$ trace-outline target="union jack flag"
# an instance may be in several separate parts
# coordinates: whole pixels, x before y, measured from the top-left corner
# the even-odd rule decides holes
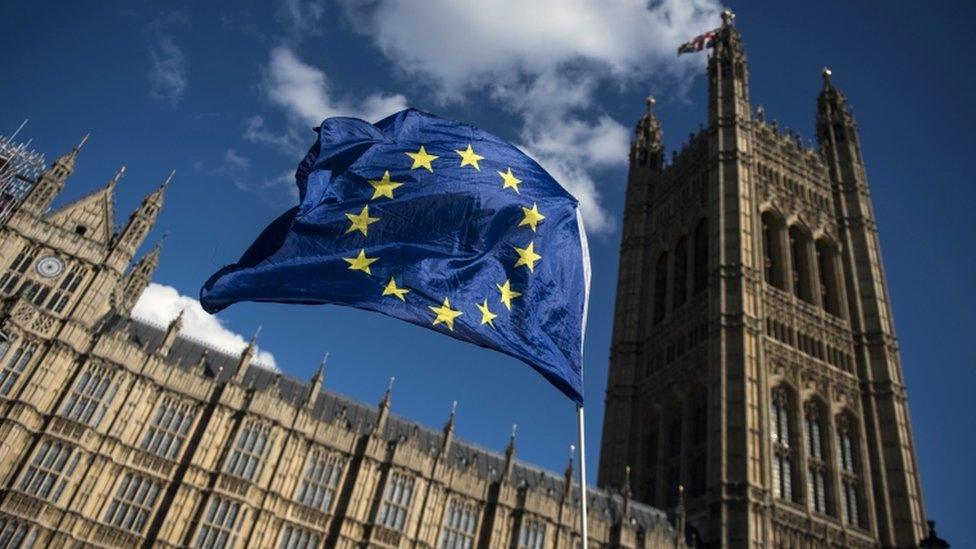
[[[704,33],[679,46],[677,52],[678,56],[685,53],[692,53],[701,51],[707,47],[712,47],[717,31],[713,30]]]

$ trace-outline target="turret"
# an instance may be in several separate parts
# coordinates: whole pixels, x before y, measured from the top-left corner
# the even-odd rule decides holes
[[[149,284],[158,265],[162,244],[158,244],[133,266],[122,282],[121,287],[116,293],[113,302],[113,309],[122,316],[128,316],[141,295]]]
[[[574,463],[575,447],[574,445],[570,445],[567,465],[564,471],[564,494],[563,492],[561,503],[565,505],[571,501],[574,471]]]
[[[56,197],[64,188],[66,180],[74,171],[78,154],[90,135],[86,134],[72,150],[56,159],[49,168],[40,175],[21,205],[23,211],[39,215],[44,213]]]
[[[647,109],[645,113],[639,120],[636,127],[635,136],[631,146],[630,159],[632,166],[640,166],[649,168],[659,172],[663,167],[663,133],[659,121],[654,113],[655,97],[649,96],[646,100]]]
[[[722,12],[722,25],[716,35],[714,42],[714,52],[708,63],[709,87],[709,122],[713,127],[717,125],[725,126],[745,121],[751,117],[751,107],[749,103],[747,60],[740,34],[733,24],[735,16],[729,9]],[[727,149],[734,144],[729,142]]]

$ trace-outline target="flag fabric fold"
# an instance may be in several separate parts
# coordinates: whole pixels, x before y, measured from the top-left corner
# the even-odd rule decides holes
[[[352,118],[329,118],[317,129],[318,137],[295,174],[301,202],[271,223],[236,263],[222,268],[201,289],[201,305],[211,313],[237,302],[251,301],[346,305],[379,312],[522,359],[578,404],[582,404],[582,344],[589,285],[589,259],[576,201],[542,167],[507,141],[471,126],[408,108],[375,124]]]
[[[712,30],[699,35],[685,43],[680,45],[677,50],[677,55],[702,51],[708,47],[712,47],[718,31],[716,30]]]

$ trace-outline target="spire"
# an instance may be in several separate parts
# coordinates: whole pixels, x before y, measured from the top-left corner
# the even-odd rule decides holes
[[[502,473],[502,479],[508,479],[511,475],[514,463],[515,447],[517,428],[517,424],[513,423],[511,431],[510,439],[505,451],[505,457],[504,470]]]
[[[395,377],[391,377],[383,397],[378,406],[378,415],[376,423],[373,430],[373,434],[379,434],[384,430],[391,406],[392,395],[392,391],[395,380]]]
[[[121,165],[113,177],[106,186],[110,188],[114,188],[122,177],[123,177],[126,171],[126,165]]]
[[[444,436],[441,451],[441,456],[446,456],[452,443],[455,429],[455,423],[457,407],[458,402],[455,400],[452,404],[451,411],[448,419],[444,426],[443,433],[444,431]]]
[[[574,472],[574,458],[576,449],[575,445],[569,445],[569,453],[567,465],[564,471],[564,475],[565,489],[562,500],[562,504],[570,501],[571,497]]]
[[[675,515],[675,528],[680,539],[684,539],[686,527],[686,514],[685,505],[684,486],[681,484],[678,485],[678,500]]]
[[[208,357],[208,350],[204,349],[199,358],[196,366],[196,370],[201,374],[205,374],[206,372]]]
[[[125,254],[133,254],[140,246],[154,225],[164,202],[165,191],[175,173],[174,169],[157,189],[145,196],[137,209],[133,211],[126,225],[116,239],[115,248]]]
[[[168,354],[173,344],[178,336],[183,324],[185,309],[181,309],[179,313],[170,323],[164,336],[162,341],[156,351],[160,355],[164,357]]]
[[[663,133],[659,122],[654,112],[655,98],[649,95],[646,100],[646,112],[639,120],[636,127],[635,138],[632,144],[631,155],[631,161],[637,165],[646,166],[659,171],[663,165]]]
[[[57,158],[48,169],[41,174],[22,203],[22,210],[36,214],[41,214],[46,211],[57,195],[63,190],[66,180],[74,171],[78,154],[80,150],[90,135],[86,133],[77,145],[68,152]]]
[[[621,488],[621,493],[623,497],[623,516],[626,517],[629,513],[630,504],[632,495],[631,484],[631,468],[629,465],[625,467],[623,485]]]
[[[234,380],[238,382],[242,382],[246,373],[252,361],[257,345],[257,339],[263,327],[259,325],[246,346],[242,351],[240,357],[234,376]]]
[[[149,284],[158,265],[162,247],[161,243],[157,243],[154,247],[133,265],[126,276],[124,277],[122,291],[117,294],[113,293],[113,307],[119,314],[126,316],[130,313],[136,302]]]
[[[311,407],[314,405],[320,392],[324,382],[326,364],[329,354],[327,351],[323,357],[316,371],[313,375],[311,379],[305,401],[306,406]]]

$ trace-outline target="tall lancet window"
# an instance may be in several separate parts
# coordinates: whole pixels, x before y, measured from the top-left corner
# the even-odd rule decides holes
[[[683,236],[679,240],[675,248],[674,263],[673,302],[673,308],[676,309],[685,303],[687,295],[688,254],[688,245],[687,238]]]
[[[694,237],[693,288],[693,294],[697,294],[705,290],[708,282],[708,259],[709,255],[708,244],[708,219],[702,219],[698,224],[695,230]]]
[[[782,219],[772,212],[764,212],[761,219],[763,244],[763,271],[765,281],[770,285],[784,290],[788,288],[784,274],[785,268],[785,251],[783,245],[783,234],[785,230],[785,225]]]
[[[795,501],[794,479],[796,457],[793,430],[792,405],[793,401],[791,392],[784,386],[779,386],[772,391],[770,414],[771,436],[773,454],[772,467],[772,478],[774,497],[790,501]]]
[[[666,304],[667,286],[668,256],[667,252],[662,252],[658,257],[655,268],[655,272],[653,314],[653,323],[656,324],[665,318],[666,310]]]
[[[827,454],[825,444],[826,427],[824,421],[825,417],[822,406],[816,401],[811,400],[804,405],[804,435],[808,467],[807,482],[807,497],[809,507],[816,512],[827,514],[829,499],[827,495],[828,485],[827,480]]]
[[[791,264],[794,293],[797,297],[809,303],[814,303],[813,289],[813,281],[811,276],[810,253],[810,238],[807,233],[798,227],[794,226],[788,230],[791,256]]]
[[[821,294],[821,303],[827,312],[838,316],[841,314],[840,289],[841,280],[839,275],[837,261],[838,261],[836,249],[831,243],[824,239],[817,239],[816,244],[816,252],[819,270]]]
[[[861,526],[861,490],[860,467],[858,455],[856,424],[854,417],[848,413],[843,413],[838,416],[836,421],[837,435],[837,450],[841,481],[841,511],[844,522],[856,526]]]

